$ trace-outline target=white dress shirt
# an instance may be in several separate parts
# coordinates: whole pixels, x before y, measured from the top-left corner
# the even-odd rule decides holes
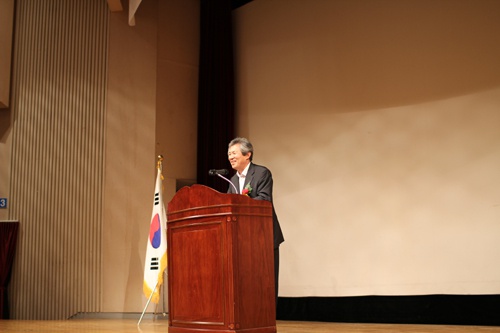
[[[239,178],[239,191],[241,195],[244,188],[244,186],[246,175],[248,171],[250,164],[250,162],[246,167],[241,174],[238,171],[237,174]]]

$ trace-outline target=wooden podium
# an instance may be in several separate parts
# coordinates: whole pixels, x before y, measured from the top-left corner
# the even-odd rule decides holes
[[[237,194],[224,194],[202,185],[181,188],[168,205],[167,215],[169,329],[169,333],[186,333],[199,332],[207,333],[224,332],[267,333],[276,332],[276,313],[274,283],[274,259],[272,217],[272,207],[270,202],[252,199],[246,196]]]

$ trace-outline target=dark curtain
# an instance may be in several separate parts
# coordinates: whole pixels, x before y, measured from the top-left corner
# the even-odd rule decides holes
[[[232,29],[231,0],[200,0],[200,53],[198,102],[197,182],[223,192],[227,192],[228,183],[217,177],[207,175],[210,169],[231,169],[227,157],[227,145],[234,136],[234,79]]]
[[[9,312],[7,288],[10,281],[11,271],[15,253],[19,223],[17,222],[1,222],[0,225],[0,319],[9,319]]]

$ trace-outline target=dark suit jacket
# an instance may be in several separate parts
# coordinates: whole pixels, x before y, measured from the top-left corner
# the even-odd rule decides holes
[[[250,184],[252,191],[248,194],[251,198],[259,200],[265,200],[273,202],[272,194],[273,190],[273,179],[270,170],[265,167],[251,163],[246,176],[244,186]],[[278,248],[279,246],[284,240],[283,234],[273,205],[273,218],[274,248]],[[239,193],[240,190],[239,185],[239,178],[236,173],[231,179],[231,181],[235,186]],[[227,193],[235,193],[234,188],[230,185]]]

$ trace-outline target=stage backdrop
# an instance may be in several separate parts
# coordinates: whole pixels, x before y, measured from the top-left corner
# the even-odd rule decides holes
[[[275,184],[275,205],[286,239],[281,248],[280,296],[416,295],[421,294],[500,294],[500,118],[500,1],[452,0],[433,1],[365,0],[255,0],[235,11],[238,134],[249,137],[255,146],[254,162],[268,166],[273,172]]]

